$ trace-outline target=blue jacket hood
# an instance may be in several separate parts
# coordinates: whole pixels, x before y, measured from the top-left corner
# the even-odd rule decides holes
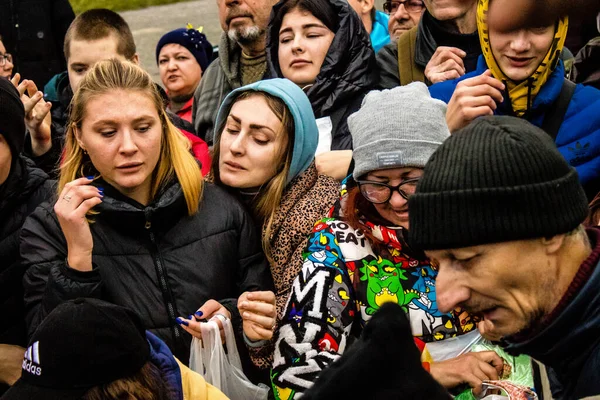
[[[153,334],[146,330],[146,338],[150,347],[150,360],[160,371],[163,378],[167,384],[167,386],[171,399],[184,400],[182,385],[182,378],[179,366],[173,354],[167,345],[163,341]]]
[[[265,92],[282,100],[288,108],[293,117],[295,129],[292,159],[289,173],[286,181],[287,185],[297,176],[308,168],[313,161],[317,147],[319,134],[314,114],[309,100],[305,93],[295,84],[287,79],[276,78],[257,82],[234,90],[224,100],[220,108],[216,119],[213,144],[217,145],[221,134],[220,130],[225,121],[236,98],[243,93],[249,91]]]
[[[388,29],[389,16],[381,11],[376,11],[372,29],[370,36],[371,42],[375,52],[378,52],[380,49],[391,41]]]

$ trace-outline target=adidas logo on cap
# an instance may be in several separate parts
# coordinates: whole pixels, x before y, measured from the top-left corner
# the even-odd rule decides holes
[[[40,365],[39,348],[39,341],[37,341],[30,346],[29,346],[25,353],[23,362],[22,367],[23,370],[30,373],[34,375],[40,376],[42,372],[42,369]]]

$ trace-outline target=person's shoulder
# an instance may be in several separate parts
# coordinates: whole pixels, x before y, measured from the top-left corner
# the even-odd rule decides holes
[[[600,101],[600,90],[594,87],[589,85],[585,85],[580,83],[576,85],[575,91],[573,97],[575,99],[583,99],[589,102],[595,102]]]
[[[572,118],[582,118],[587,121],[584,126],[596,129],[593,131],[600,130],[600,125],[598,125],[598,121],[600,121],[600,113],[597,112],[600,108],[600,90],[593,87],[581,84],[577,84],[569,105],[569,108],[565,116],[565,120],[568,120]]]
[[[225,214],[238,214],[244,212],[245,210],[242,204],[230,193],[223,188],[211,182],[204,182],[201,204],[201,209],[205,212],[222,215]]]
[[[379,64],[395,63],[397,66],[398,62],[398,46],[397,42],[390,42],[384,46],[377,52],[376,57]]]
[[[207,78],[210,80],[219,74],[222,74],[223,72],[221,64],[221,60],[220,57],[216,57],[210,64],[207,69],[203,72],[202,79],[203,80]]]

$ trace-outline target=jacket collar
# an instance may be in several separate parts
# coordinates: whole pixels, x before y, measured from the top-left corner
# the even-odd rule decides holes
[[[166,384],[168,390],[170,394],[170,398],[180,400],[184,400],[182,388],[183,383],[179,366],[174,356],[168,346],[156,336],[148,331],[146,331],[146,336],[150,349],[150,362],[158,368]]]
[[[149,204],[145,206],[122,194],[103,180],[94,181],[94,186],[100,186],[104,188],[104,195],[102,203],[95,208],[109,224],[117,226],[119,230],[131,230],[135,231],[144,228],[149,221],[153,230],[167,230],[176,224],[178,220],[187,214],[187,208],[180,184],[175,179]]]
[[[542,112],[553,104],[560,94],[564,80],[565,67],[562,60],[560,60],[554,70],[533,100],[530,112],[524,117],[531,121],[533,115]],[[509,97],[505,95],[505,100],[499,108],[503,114],[512,115],[512,106],[511,108]],[[475,75],[479,75],[488,69],[485,59],[483,55],[478,58],[477,71]]]
[[[462,34],[450,31],[446,29],[427,11],[425,11],[418,25],[417,31],[415,57],[415,63],[424,68],[431,59],[438,46],[450,46],[457,47],[463,50],[468,54],[481,54],[481,47],[477,31],[470,34]]]
[[[561,376],[578,373],[590,355],[589,351],[597,342],[600,335],[600,296],[598,296],[598,288],[600,284],[600,229],[596,228],[587,229],[588,236],[592,245],[592,254],[581,264],[579,276],[583,268],[591,268],[591,275],[578,289],[570,300],[552,321],[531,337],[518,342],[512,341],[510,337],[504,340],[506,350],[514,354],[526,354],[553,368]],[[576,278],[567,292],[572,291],[572,287],[578,283]]]

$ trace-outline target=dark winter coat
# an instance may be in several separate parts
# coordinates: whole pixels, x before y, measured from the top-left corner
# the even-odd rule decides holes
[[[355,112],[360,108],[363,98],[369,91],[374,89],[378,79],[378,73],[376,64],[375,53],[371,45],[370,38],[366,31],[362,22],[345,0],[328,0],[338,15],[338,28],[314,84],[305,91],[311,103],[316,118],[330,117],[332,121],[332,141],[331,150],[343,150],[352,149],[352,141],[347,123],[348,116]],[[267,58],[272,76],[283,78],[278,59],[279,33],[282,21],[273,19],[269,23],[267,42]],[[277,10],[285,4],[284,0],[273,7],[272,17],[277,14]]]
[[[553,370],[562,390],[564,400],[568,400],[600,395],[600,296],[597,291],[600,284],[600,230],[595,228],[587,230],[592,247],[592,254],[583,263],[577,276],[568,291],[571,292],[573,284],[581,286],[570,297],[564,296],[560,303],[565,305],[560,311],[554,310],[554,318],[541,328],[538,329],[538,333],[527,339],[516,342],[506,341],[506,350],[515,354],[527,354],[549,367]]]
[[[438,20],[437,22],[426,10],[418,25],[415,47],[414,62],[416,66],[424,71],[436,50],[440,46],[458,47],[468,54],[463,60],[466,72],[473,71],[476,67],[478,58],[481,53],[481,47],[477,31],[470,34],[460,34],[455,32],[451,32],[442,27]],[[400,85],[399,58],[409,55],[398,55],[398,43],[390,43],[382,48],[377,54],[377,63],[380,70],[380,74],[379,87],[383,89],[390,89]],[[426,79],[424,80],[427,85],[432,84]]]
[[[41,90],[54,75],[67,69],[63,53],[63,45],[66,32],[75,16],[68,0],[0,0],[0,34],[3,38],[3,42],[8,51],[13,54],[15,63],[15,72],[19,72],[23,79],[33,80],[37,86]]]
[[[138,313],[148,329],[165,341],[180,360],[188,364],[191,336],[180,328],[174,319],[193,313],[209,299],[217,300],[231,312],[234,328],[241,339],[241,319],[237,310],[237,297],[245,291],[273,290],[272,280],[255,227],[241,205],[221,189],[206,183],[198,212],[188,217],[185,200],[179,183],[173,183],[146,207],[124,196],[104,182],[97,182],[104,187],[104,197],[90,226],[94,243],[92,259],[94,267],[91,272],[80,272],[68,267],[66,242],[51,204],[41,205],[26,222],[21,235],[21,252],[26,270],[24,280],[26,319],[30,335],[53,308],[62,302],[79,297],[99,298],[132,309]],[[237,344],[244,359],[244,345]]]
[[[25,331],[22,283],[23,271],[20,267],[19,250],[19,238],[22,226],[28,215],[32,213],[39,204],[45,201],[51,196],[52,186],[52,181],[48,181],[48,176],[42,171],[34,167],[30,160],[21,157],[16,160],[8,177],[4,184],[0,185],[0,316],[0,344],[14,344],[24,346],[28,343]]]

